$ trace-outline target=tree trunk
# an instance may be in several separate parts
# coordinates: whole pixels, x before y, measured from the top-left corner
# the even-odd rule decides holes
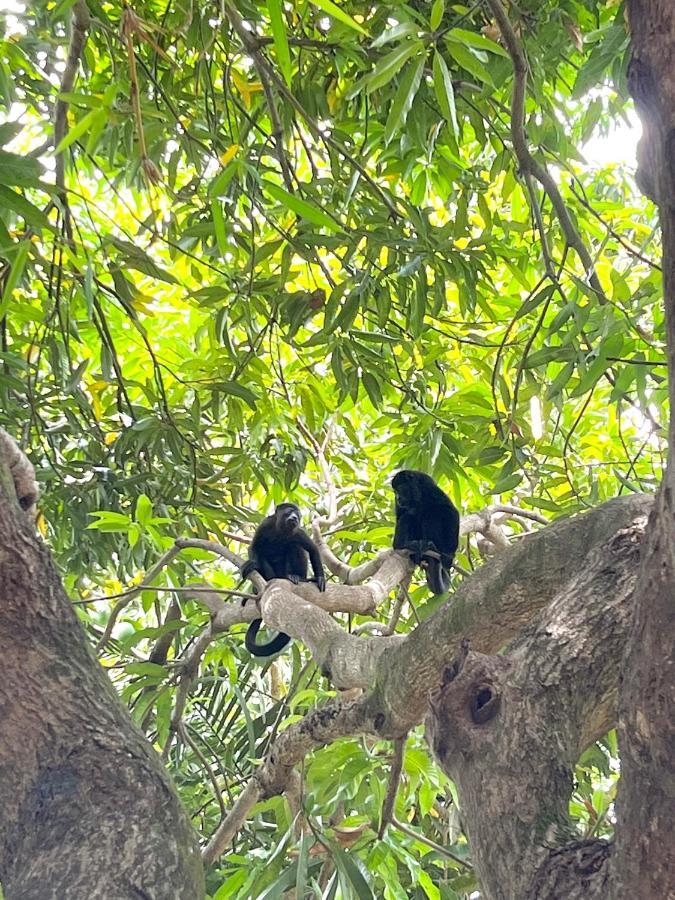
[[[670,412],[669,442],[670,452],[666,474],[651,515],[635,597],[635,619],[625,659],[619,730],[622,773],[617,796],[616,869],[613,897],[667,898],[675,895],[675,635],[675,438],[675,4],[672,0],[628,0],[628,9],[632,46],[628,83],[644,128],[638,151],[638,183],[658,205],[663,239],[664,296],[668,344]]]
[[[503,656],[488,656],[472,652],[455,667],[451,667],[432,700],[426,735],[439,764],[457,785],[463,823],[469,838],[472,858],[485,896],[494,900],[582,900],[606,897],[611,845],[604,841],[584,841],[571,825],[568,813],[573,768],[583,749],[609,729],[615,720],[621,668],[620,663],[632,620],[632,599],[641,541],[647,517],[645,513],[631,526],[620,530],[609,542],[586,558],[579,574],[561,589],[534,626],[514,641]]]
[[[83,631],[64,592],[49,553],[16,502],[5,459],[0,459],[0,604],[0,642],[2,649],[0,688],[1,735],[0,740],[0,875],[6,900],[42,900],[72,898],[199,900],[203,895],[203,874],[195,833],[154,750],[129,717],[91,651]]]

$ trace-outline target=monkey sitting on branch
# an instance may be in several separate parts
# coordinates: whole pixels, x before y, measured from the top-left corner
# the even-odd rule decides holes
[[[317,584],[319,591],[325,591],[326,581],[320,554],[314,542],[300,526],[301,519],[298,505],[291,503],[281,503],[275,509],[274,513],[266,517],[257,528],[249,548],[249,558],[242,568],[241,575],[246,579],[254,570],[267,580],[274,578],[283,578],[295,583],[311,580]],[[289,636],[282,632],[266,644],[256,644],[256,638],[263,621],[259,618],[250,623],[245,640],[245,646],[252,655],[259,657],[268,657],[282,650],[291,640]],[[307,579],[308,559],[311,563],[314,579]]]

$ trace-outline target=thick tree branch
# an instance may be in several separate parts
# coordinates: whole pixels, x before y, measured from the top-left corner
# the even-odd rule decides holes
[[[675,830],[673,812],[675,805],[675,606],[675,301],[675,6],[671,0],[630,0],[627,4],[632,41],[628,81],[644,131],[638,147],[638,184],[658,204],[663,240],[663,282],[668,350],[670,416],[668,465],[650,521],[637,587],[635,617],[624,663],[625,671],[620,707],[619,741],[622,771],[617,795],[616,860],[612,896],[616,900],[628,896],[669,897],[675,893]]]
[[[36,900],[54,900],[68,896],[130,896],[164,898],[204,896],[203,874],[193,829],[156,754],[129,717],[89,647],[82,628],[66,596],[46,547],[37,539],[28,516],[21,513],[13,490],[7,492],[7,472],[20,471],[9,455],[0,459],[0,564],[3,599],[0,609],[0,639],[3,647],[0,698],[3,717],[0,744],[0,801],[3,811],[0,827],[0,865],[5,896]],[[0,439],[0,455],[6,451],[7,439]]]
[[[547,528],[525,535],[506,550],[489,559],[483,567],[461,583],[446,605],[425,621],[403,641],[382,654],[378,661],[378,682],[382,687],[383,709],[386,719],[382,732],[393,737],[406,732],[419,723],[426,706],[428,686],[436,683],[461,639],[468,638],[473,650],[493,654],[520,633],[577,571],[590,552],[651,508],[653,498],[646,495],[631,495],[613,500],[582,515],[557,521]]]
[[[338,687],[345,672],[350,679],[360,670],[369,694],[349,704],[330,702],[289,727],[275,741],[262,767],[256,771],[245,793],[210,843],[204,859],[213,860],[223,851],[257,799],[284,791],[292,768],[311,750],[345,735],[369,734],[396,739],[422,720],[427,708],[429,685],[439,683],[462,638],[469,636],[477,649],[494,653],[523,629],[560,591],[564,610],[584,610],[589,584],[579,579],[567,584],[580,570],[590,571],[585,562],[590,552],[595,551],[593,573],[602,583],[607,600],[614,590],[611,566],[627,563],[617,548],[611,550],[620,561],[604,556],[600,548],[618,532],[649,512],[651,497],[634,495],[616,499],[582,516],[556,522],[550,527],[523,537],[516,545],[489,560],[478,572],[464,582],[448,604],[406,638],[361,638],[333,633],[340,646],[324,658],[323,664]],[[575,748],[612,720],[602,692],[597,693],[597,712],[589,707],[586,733],[576,728]],[[283,582],[273,581],[268,590],[269,616],[274,619],[277,603],[279,618],[272,623],[280,627],[286,592]],[[634,564],[634,546],[629,542],[622,547]],[[302,615],[297,615],[300,638]],[[375,654],[374,664],[368,661]]]
[[[644,516],[590,553],[540,616],[535,626],[516,639],[504,655],[490,657],[471,652],[458,674],[446,678],[432,700],[427,726],[429,741],[444,771],[453,779],[461,796],[463,820],[472,847],[472,858],[487,898],[522,897],[543,900],[606,898],[610,845],[596,840],[580,843],[568,815],[573,768],[582,750],[615,724],[623,651],[630,631],[639,552],[648,517]]]

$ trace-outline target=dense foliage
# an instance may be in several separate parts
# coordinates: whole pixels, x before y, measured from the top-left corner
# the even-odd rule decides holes
[[[511,123],[512,61],[487,4],[267,2],[87,4],[91,15],[75,85],[61,90],[83,3],[38,0],[5,15],[0,52],[0,421],[28,447],[46,489],[40,525],[55,551],[75,601],[92,600],[135,584],[177,537],[193,535],[229,542],[224,532],[248,531],[272,503],[289,497],[323,513],[327,489],[309,433],[325,445],[341,513],[332,544],[355,563],[391,541],[390,473],[403,464],[435,475],[465,512],[503,501],[555,517],[630,489],[650,490],[659,479],[666,392],[655,219],[620,163],[632,138],[625,85],[627,34],[620,2],[525,0],[508,13],[530,65],[525,124],[530,152],[549,170],[594,265],[599,290],[566,240],[550,194],[516,160]],[[471,871],[397,831],[378,843],[370,826],[382,807],[390,749],[354,739],[317,752],[306,768],[302,803],[312,830],[299,839],[282,798],[262,805],[210,885],[217,898],[262,896],[264,888],[316,884],[326,853],[332,857],[342,896],[456,897],[473,888]],[[326,696],[328,686],[296,647],[268,672],[244,659],[240,629],[210,645],[170,756],[174,774],[197,826],[211,833],[221,812],[214,785],[227,807],[272,734]],[[208,614],[195,602],[181,602],[179,617],[163,625],[170,594],[144,591],[126,610],[102,659],[159,749],[166,743],[175,686],[175,663],[203,630]],[[447,785],[415,738],[409,745],[398,815],[462,857],[467,850]],[[614,783],[612,735],[583,759],[573,811],[583,833],[604,830]],[[232,568],[199,551],[183,552],[156,583],[181,585],[199,575],[220,588],[237,585]],[[96,641],[115,601],[77,607]],[[146,661],[158,636],[176,633],[167,665]],[[403,613],[402,631],[435,606],[427,602]],[[477,564],[476,547],[467,542],[457,560],[464,571]],[[610,161],[601,166],[588,161],[601,150]],[[56,158],[66,162],[62,186]]]

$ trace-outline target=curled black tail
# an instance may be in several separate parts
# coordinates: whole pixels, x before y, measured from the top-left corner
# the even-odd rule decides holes
[[[425,571],[426,575],[427,584],[431,592],[436,595],[445,593],[449,590],[450,584],[449,565],[446,569],[446,566],[438,553],[434,552],[429,554],[423,554],[421,563]]]
[[[262,623],[262,619],[255,619],[250,624],[245,637],[245,644],[246,648],[253,656],[260,657],[268,657],[274,655],[286,647],[291,640],[291,637],[282,632],[266,644],[256,644],[256,638]]]
[[[442,565],[439,560],[431,560],[427,566],[426,575],[427,584],[432,593],[437,595],[442,594],[448,591],[450,584],[450,579],[449,574]]]

